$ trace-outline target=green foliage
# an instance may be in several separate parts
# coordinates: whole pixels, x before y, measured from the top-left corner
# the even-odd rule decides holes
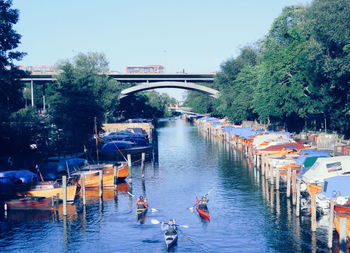
[[[136,95],[130,95],[126,97],[121,100],[119,108],[121,119],[142,118],[158,118],[166,116],[171,116],[167,110],[168,106],[176,104],[176,99],[170,97],[166,94],[160,94],[153,90],[150,91],[146,91]]]
[[[12,1],[10,0],[0,0],[0,121],[6,121],[11,113],[14,112],[23,106],[22,89],[23,85],[18,81],[25,73],[14,66],[14,61],[20,60],[26,54],[14,50],[19,46],[21,36],[12,28],[18,21],[19,15],[17,9],[11,9]]]
[[[117,116],[118,98],[120,91],[116,82],[108,78],[108,76],[101,74],[107,71],[108,63],[104,55],[95,53],[90,53],[86,55],[80,54],[71,61],[67,61],[62,63],[59,68],[62,71],[57,78],[57,83],[52,86],[48,91],[49,95],[48,99],[49,109],[49,113],[53,118],[53,122],[61,129],[63,129],[66,146],[67,149],[82,149],[84,141],[87,141],[89,135],[93,134],[95,116],[99,125],[104,121],[113,118]]]
[[[195,112],[205,114],[214,112],[213,111],[214,99],[205,94],[199,92],[193,91],[189,91],[187,94],[186,101],[184,102],[184,106],[192,108],[192,111]]]

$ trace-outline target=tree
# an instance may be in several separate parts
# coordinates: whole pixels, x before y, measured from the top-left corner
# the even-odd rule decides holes
[[[239,121],[253,119],[256,117],[252,110],[253,110],[251,102],[252,102],[254,94],[254,89],[257,82],[257,69],[253,66],[256,66],[258,57],[258,46],[249,46],[242,48],[238,57],[230,59],[221,65],[221,70],[216,76],[214,84],[220,91],[220,97],[215,102],[215,113],[227,116],[231,121]]]
[[[305,19],[305,14],[308,7],[302,6],[290,6],[285,8],[280,16],[276,18],[266,38],[262,43],[260,63],[260,76],[253,103],[254,110],[259,116],[261,120],[271,119],[281,123],[293,122],[289,126],[290,130],[296,130],[301,127],[296,125],[304,119],[309,112],[315,110],[316,106],[310,97],[314,95],[309,88],[312,84],[314,80],[311,69],[312,65],[308,57],[308,47],[309,43],[307,34],[304,27]]]
[[[15,51],[19,44],[21,36],[13,29],[13,25],[17,23],[19,18],[19,12],[15,9],[11,9],[12,1],[10,0],[0,0],[0,121],[6,121],[11,113],[16,111],[23,106],[22,90],[23,86],[19,80],[25,73],[17,68],[15,65],[15,61],[20,61],[25,54],[26,53]]]
[[[89,135],[93,134],[94,124],[94,118],[96,117],[98,124],[98,128],[105,120],[117,117],[118,97],[120,93],[120,89],[115,81],[102,73],[108,72],[108,62],[103,54],[93,53],[84,54],[80,53],[71,61],[65,61],[58,67],[62,71],[57,78],[57,82],[51,88],[50,95],[48,99],[49,107],[49,112],[58,128],[63,129],[66,146],[67,149],[82,150],[84,144],[88,139]]]
[[[349,85],[350,81],[350,60],[349,56],[350,32],[350,1],[346,0],[315,0],[310,7],[307,16],[307,29],[313,42],[312,53],[310,56],[314,61],[316,72],[319,77],[316,83],[316,89],[320,87],[327,92],[330,101],[324,110],[325,117],[329,120],[329,127],[335,130],[339,130],[347,135],[350,135],[350,125],[349,120],[350,110],[350,99],[349,95],[350,89]]]

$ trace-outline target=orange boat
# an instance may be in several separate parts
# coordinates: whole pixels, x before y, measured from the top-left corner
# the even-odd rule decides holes
[[[61,185],[56,182],[44,181],[46,182],[41,182],[38,184],[34,186],[28,191],[27,190],[26,195],[36,197],[47,197],[45,198],[55,197],[59,194],[59,199],[63,200],[63,190],[62,185]],[[77,190],[77,185],[68,185],[67,188],[67,201],[73,202],[74,201]]]
[[[100,183],[99,171],[102,171],[102,179],[103,187],[114,187],[115,183],[114,171],[114,167],[112,166],[101,165],[101,166],[97,165],[89,168],[88,166],[84,169],[88,169],[90,170],[77,172],[73,175],[80,175],[79,181],[78,181],[81,186],[82,184],[82,179],[81,175],[85,174],[85,186],[86,188],[90,188],[99,187]],[[124,164],[121,164],[117,169],[116,181],[117,180],[124,180],[128,175],[129,169],[128,171],[128,166]]]
[[[346,212],[335,212],[334,221],[333,219],[334,226],[339,235],[340,231],[340,219],[341,217],[346,218],[346,232],[348,239],[350,236],[350,214]]]

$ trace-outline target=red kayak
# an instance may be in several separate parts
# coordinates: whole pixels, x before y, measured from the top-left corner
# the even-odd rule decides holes
[[[204,205],[200,205],[199,202],[198,198],[196,196],[195,202],[196,200],[196,209],[198,213],[201,217],[205,219],[210,220],[210,215],[206,204]]]

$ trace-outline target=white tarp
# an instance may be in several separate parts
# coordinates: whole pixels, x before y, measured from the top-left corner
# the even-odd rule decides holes
[[[303,173],[304,174],[299,174],[299,176],[304,182],[309,183],[321,183],[323,182],[325,178],[332,177],[346,173],[350,173],[350,156],[335,156],[337,157],[318,158],[314,165],[308,170]]]
[[[262,143],[267,142],[272,144],[268,146],[281,144],[288,143],[294,143],[294,140],[293,140],[286,135],[284,134],[277,134],[271,133],[273,134],[269,134],[259,135],[254,138],[253,143],[254,146],[259,147]],[[267,146],[263,146],[263,148],[269,147]]]

